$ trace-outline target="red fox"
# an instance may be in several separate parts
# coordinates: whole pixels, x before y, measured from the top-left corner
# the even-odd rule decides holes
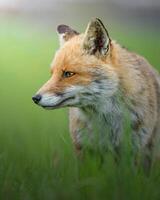
[[[155,139],[160,131],[160,80],[159,75],[147,61],[142,57],[122,47],[115,41],[111,39],[107,30],[99,18],[90,21],[84,34],[80,34],[68,26],[64,25],[59,25],[57,29],[60,39],[60,48],[56,53],[53,61],[51,65],[51,70],[52,76],[32,98],[35,103],[47,109],[52,109],[66,107],[70,107],[69,115],[70,121],[70,130],[73,141],[77,150],[83,148],[85,137],[94,138],[95,130],[95,126],[97,129],[96,141],[100,146],[105,148],[108,143],[114,150],[118,149],[122,141],[123,133],[125,133],[124,128],[125,123],[123,114],[127,111],[130,118],[131,128],[131,137],[133,149],[141,154],[144,159],[145,165],[150,165],[153,157],[153,153],[155,145]]]

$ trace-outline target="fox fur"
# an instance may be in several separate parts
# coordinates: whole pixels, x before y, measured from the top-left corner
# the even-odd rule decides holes
[[[97,18],[90,21],[84,34],[80,34],[68,26],[64,25],[60,25],[57,29],[60,39],[60,48],[56,53],[51,66],[51,71],[52,75],[49,81],[43,85],[37,93],[37,95],[42,95],[38,105],[50,109],[65,107],[69,107],[70,130],[73,141],[77,150],[82,150],[87,136],[91,145],[99,144],[102,149],[110,145],[113,150],[119,148],[121,144],[123,136],[125,134],[124,127],[126,122],[124,114],[127,113],[131,124],[131,139],[133,150],[140,153],[144,158],[144,164],[150,166],[153,158],[153,152],[155,148],[155,142],[160,130],[160,80],[158,72],[150,65],[146,59],[135,53],[129,51],[121,46],[115,41],[111,39],[108,32],[102,22]],[[92,143],[94,138],[96,134],[96,141]]]

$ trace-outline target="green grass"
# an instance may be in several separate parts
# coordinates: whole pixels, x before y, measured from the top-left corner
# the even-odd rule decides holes
[[[67,109],[51,111],[45,111],[32,103],[31,98],[36,91],[49,77],[49,65],[55,50],[58,46],[57,37],[53,34],[40,31],[34,31],[30,28],[23,25],[7,24],[2,23],[0,33],[0,96],[0,199],[15,200],[30,200],[77,199],[93,199],[91,200],[106,199],[112,200],[121,199],[130,199],[160,200],[160,165],[157,163],[153,168],[150,177],[146,177],[141,170],[135,171],[132,168],[128,154],[129,149],[126,147],[124,153],[124,157],[119,166],[116,165],[111,154],[106,154],[103,165],[100,166],[100,160],[99,156],[92,156],[87,152],[84,160],[78,160],[74,152],[68,129],[68,124]],[[149,34],[141,32],[138,34],[131,33],[124,35],[124,33],[113,31],[114,37],[133,50],[142,54],[155,66],[160,67],[159,62],[159,54],[160,50],[159,37],[157,33]]]

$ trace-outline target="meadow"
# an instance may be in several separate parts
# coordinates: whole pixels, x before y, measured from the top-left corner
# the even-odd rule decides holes
[[[160,200],[160,162],[155,163],[149,177],[145,176],[141,169],[134,170],[132,167],[129,153],[130,149],[128,144],[124,144],[123,158],[118,167],[115,163],[112,154],[109,153],[104,155],[104,161],[101,166],[99,155],[90,155],[87,151],[84,160],[77,159],[69,134],[68,124],[67,109],[63,109],[51,111],[47,111],[33,104],[31,98],[36,91],[50,76],[49,66],[55,51],[58,47],[58,39],[55,33],[51,31],[46,32],[41,30],[32,29],[32,26],[27,26],[22,23],[1,23],[0,36],[0,116],[0,199],[5,200],[59,200],[64,199],[75,200],[84,199],[101,200],[105,199],[114,200],[120,199],[133,200],[143,199],[144,200]],[[112,36],[130,49],[139,53],[146,57],[153,66],[160,70],[159,58],[160,46],[159,33],[155,32],[140,31],[136,33],[125,31],[112,30]]]

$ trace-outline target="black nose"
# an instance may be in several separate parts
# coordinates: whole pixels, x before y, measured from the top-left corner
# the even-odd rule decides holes
[[[42,97],[40,94],[38,94],[34,96],[33,95],[32,99],[34,102],[34,103],[38,104]]]

